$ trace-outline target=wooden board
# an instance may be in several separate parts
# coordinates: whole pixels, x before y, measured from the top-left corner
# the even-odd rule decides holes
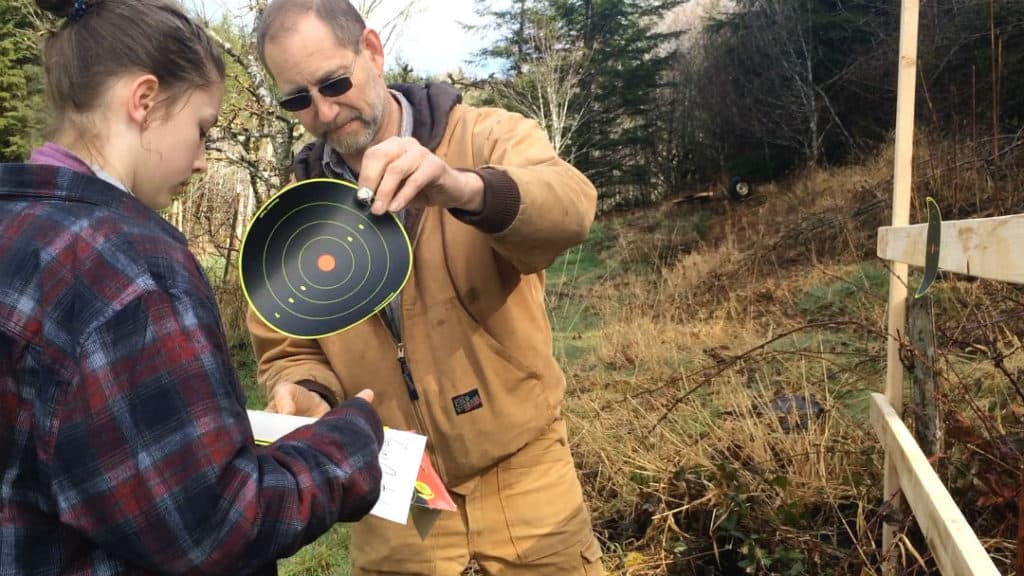
[[[1024,213],[1008,216],[943,222],[939,252],[939,269],[948,271],[988,279],[1024,284]],[[877,253],[880,258],[916,266],[924,266],[926,254],[926,237],[927,223],[907,226],[891,226],[879,228],[878,235]]]
[[[874,392],[872,396],[870,419],[876,433],[897,471],[903,496],[910,506],[940,570],[943,575],[998,575],[999,572],[904,423],[883,395]]]

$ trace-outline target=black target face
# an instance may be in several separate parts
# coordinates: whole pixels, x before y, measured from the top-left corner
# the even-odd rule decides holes
[[[319,338],[342,331],[375,314],[400,292],[411,271],[412,253],[407,234],[393,214],[374,216],[356,197],[357,185],[340,180],[312,179],[291,185],[266,202],[255,216],[243,240],[240,256],[240,274],[244,294],[259,317],[277,331],[296,338]]]

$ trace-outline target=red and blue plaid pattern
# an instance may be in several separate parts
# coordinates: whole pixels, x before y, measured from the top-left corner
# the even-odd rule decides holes
[[[380,484],[378,453],[384,436],[373,407],[361,400],[347,401],[311,426],[303,427],[269,447],[256,447],[209,283],[179,232],[133,197],[95,177],[59,167],[3,164],[0,168],[0,575],[23,574],[273,573],[276,559],[289,556],[338,521],[354,521],[366,514],[377,500]]]

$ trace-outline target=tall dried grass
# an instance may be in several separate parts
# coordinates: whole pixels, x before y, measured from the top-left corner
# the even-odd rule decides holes
[[[891,192],[891,149],[858,167],[809,170],[785,182],[758,186],[767,201],[757,204],[665,205],[642,212],[607,215],[600,251],[608,266],[600,282],[566,283],[552,300],[575,300],[594,315],[593,331],[571,336],[590,343],[589,353],[564,358],[571,384],[567,410],[579,466],[615,574],[873,574],[879,571],[882,520],[900,525],[899,553],[905,573],[933,573],[935,565],[910,515],[881,502],[881,451],[866,421],[866,396],[882,385],[887,270],[874,256],[875,229],[888,223]],[[1007,454],[1007,445],[1024,447],[1023,357],[1020,339],[1024,302],[1017,287],[946,277],[933,289],[943,364],[942,401],[950,428],[946,452],[937,461],[953,494],[1002,568],[1011,568],[1021,456]],[[966,161],[973,150],[924,137],[919,147],[912,219],[923,220],[923,195],[935,196],[948,219],[1024,211],[1021,172],[1010,169],[1017,157],[1005,158],[998,178],[984,161]],[[793,406],[822,408],[809,418],[778,408]]]

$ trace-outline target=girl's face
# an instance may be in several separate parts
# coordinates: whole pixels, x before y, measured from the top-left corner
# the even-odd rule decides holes
[[[167,208],[175,197],[181,194],[194,173],[205,171],[207,166],[205,142],[207,134],[217,120],[224,93],[223,82],[211,86],[192,90],[164,106],[143,128],[141,139],[142,149],[135,163],[132,192],[139,200],[156,211]]]

